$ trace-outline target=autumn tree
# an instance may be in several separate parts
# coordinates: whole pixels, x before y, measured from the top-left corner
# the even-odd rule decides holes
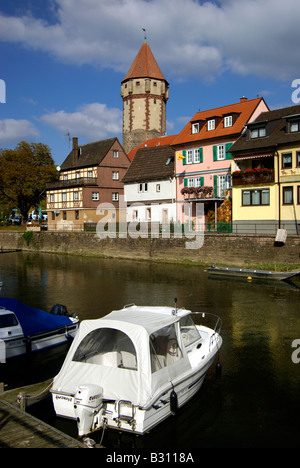
[[[4,200],[12,202],[15,208],[19,208],[23,220],[26,220],[30,207],[38,205],[45,196],[45,184],[58,179],[58,173],[52,157],[50,149],[47,145],[40,143],[29,143],[22,141],[13,149],[0,149],[0,197]]]

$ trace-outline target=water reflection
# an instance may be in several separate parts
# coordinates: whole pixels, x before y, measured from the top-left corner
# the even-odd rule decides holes
[[[162,448],[227,447],[298,447],[300,404],[299,396],[300,366],[291,362],[292,340],[300,338],[299,291],[300,283],[299,279],[294,280],[293,286],[283,283],[271,284],[223,279],[211,279],[198,267],[118,260],[75,257],[49,254],[12,253],[0,255],[0,279],[4,284],[1,294],[8,297],[14,297],[32,306],[48,310],[56,303],[66,304],[69,312],[74,312],[82,319],[100,317],[129,303],[144,305],[173,305],[175,296],[178,300],[178,305],[197,311],[205,311],[220,315],[223,322],[223,345],[220,354],[223,370],[221,380],[216,380],[212,369],[198,395],[172,419],[165,422],[147,436],[137,438],[134,443],[138,446]],[[58,373],[61,363],[54,355],[51,364],[43,358],[36,358],[39,370],[38,374],[33,372],[32,378],[42,378],[43,370],[47,369],[46,379]],[[25,380],[30,372],[30,366],[20,374],[20,378]],[[117,444],[107,433],[105,444]],[[122,444],[132,443],[122,436]]]

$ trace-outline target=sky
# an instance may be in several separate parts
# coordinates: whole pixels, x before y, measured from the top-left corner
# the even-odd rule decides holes
[[[71,137],[78,137],[79,145],[116,136],[122,144],[122,100],[120,95],[121,83],[144,41],[144,35],[170,87],[167,109],[167,134],[171,135],[179,133],[196,112],[239,102],[242,96],[253,99],[259,96],[264,98],[270,109],[291,106],[300,102],[300,26],[300,0],[37,0],[0,0],[0,148],[15,148],[20,141],[39,142],[49,145],[55,164],[61,165],[71,149]]]

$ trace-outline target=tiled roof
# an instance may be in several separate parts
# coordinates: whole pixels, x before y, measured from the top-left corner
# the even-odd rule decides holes
[[[79,145],[78,147],[80,150],[78,156],[77,164],[73,164],[73,149],[69,154],[62,164],[61,167],[61,171],[66,170],[97,165],[101,162],[117,138],[113,138],[94,142],[83,145]]]
[[[130,68],[122,83],[127,80],[135,78],[151,78],[166,81],[156,61],[148,44],[145,42],[141,47]]]
[[[168,145],[163,146],[145,147],[138,149],[134,158],[122,181],[125,183],[128,182],[137,182],[153,180],[160,180],[174,175],[174,151],[172,147]]]
[[[249,126],[253,126],[257,123],[264,122],[266,123],[266,135],[267,136],[253,139],[249,138],[246,131],[231,147],[230,152],[247,151],[252,152],[258,150],[262,150],[275,149],[276,145],[292,144],[296,143],[300,144],[300,136],[299,132],[286,132],[287,121],[286,118],[292,116],[299,115],[299,121],[300,119],[300,105],[273,110],[261,113]]]
[[[141,145],[131,150],[128,154],[129,159],[132,161],[138,149],[146,147],[152,147],[159,146],[172,145],[173,142],[177,135],[170,135],[172,136],[167,135],[169,136],[164,136],[151,139],[147,140],[141,144]]]
[[[240,134],[242,131],[244,126],[249,120],[253,114],[253,113],[261,101],[264,102],[263,98],[259,98],[248,100],[243,97],[239,103],[208,110],[199,112],[194,115],[194,116],[178,135],[173,142],[174,145],[182,144],[202,140],[215,139]],[[212,119],[222,118],[226,115],[235,115],[236,119],[235,118],[231,127],[224,127],[223,120],[216,126],[215,130],[207,130],[207,120]],[[191,129],[192,123],[196,122],[202,122],[203,125],[198,133],[192,134]]]

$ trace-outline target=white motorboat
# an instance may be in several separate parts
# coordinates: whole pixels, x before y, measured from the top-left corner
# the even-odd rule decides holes
[[[222,344],[222,339],[220,335],[221,322],[220,318],[211,314],[193,313],[189,310],[166,307],[144,307],[129,305],[120,310],[114,311],[100,319],[82,321],[77,334],[70,348],[60,372],[54,379],[51,391],[56,415],[77,420],[79,437],[98,429],[107,427],[139,434],[147,432],[187,402],[199,389]],[[209,316],[213,317],[215,324],[214,328],[196,324],[191,316],[196,316],[197,321],[207,320]]]
[[[0,298],[0,363],[6,363],[9,359],[17,357],[58,345],[62,344],[73,339],[78,329],[79,323],[79,319],[73,316],[69,316],[65,307],[59,304],[53,306],[51,313],[26,305],[15,299],[9,298]]]

